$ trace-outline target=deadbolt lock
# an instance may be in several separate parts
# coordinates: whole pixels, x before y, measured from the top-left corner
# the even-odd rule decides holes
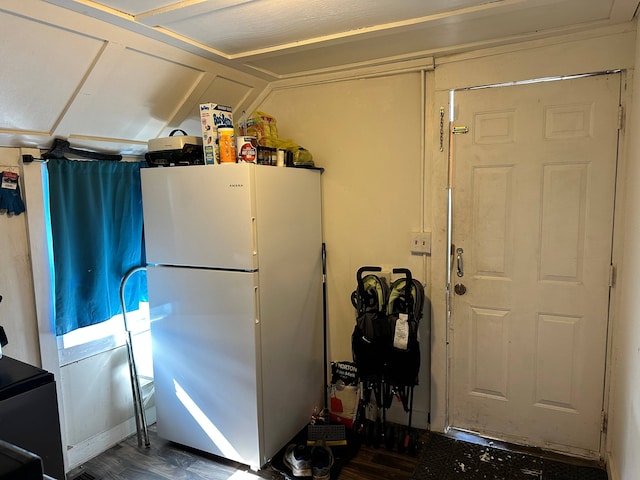
[[[465,285],[463,284],[456,284],[454,287],[454,292],[458,295],[463,295],[466,293],[467,289]]]

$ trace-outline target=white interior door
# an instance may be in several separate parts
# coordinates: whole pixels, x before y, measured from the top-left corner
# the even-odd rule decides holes
[[[453,219],[452,243],[461,250],[460,261],[453,260],[452,284],[459,284],[453,297],[450,327],[453,346],[450,368],[450,425],[511,441],[589,456],[599,456],[604,383],[618,132],[620,73],[556,81],[455,92],[456,126],[468,126],[470,132],[454,136]]]

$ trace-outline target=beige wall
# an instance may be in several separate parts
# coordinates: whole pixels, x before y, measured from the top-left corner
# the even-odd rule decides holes
[[[274,90],[258,108],[276,117],[280,137],[290,139],[312,151],[316,165],[325,169],[322,179],[324,237],[327,253],[327,284],[330,360],[351,360],[351,335],[355,321],[355,311],[349,299],[356,286],[356,273],[359,267],[369,265],[386,268],[405,267],[420,281],[429,283],[425,270],[425,257],[410,253],[410,232],[421,230],[423,224],[422,211],[423,158],[421,146],[422,136],[422,113],[421,98],[423,75],[416,71],[396,75],[346,80],[324,84]],[[428,365],[424,366],[421,378],[421,384],[416,391],[415,425],[426,425],[428,374]],[[426,344],[424,359],[428,361],[428,349]],[[428,328],[428,319],[422,329]]]
[[[411,255],[409,249],[409,232],[419,229],[421,224],[421,108],[420,103],[421,75],[416,73],[341,82],[274,91],[259,108],[277,117],[280,137],[291,139],[313,152],[315,164],[325,169],[322,178],[323,190],[324,238],[327,248],[329,314],[331,323],[331,359],[342,360],[351,358],[350,337],[356,314],[350,302],[350,294],[356,287],[356,269],[364,265],[408,267],[421,281],[425,280],[421,257]]]
[[[9,343],[2,350],[3,354],[30,364],[41,366],[34,298],[34,292],[31,271],[31,261],[27,231],[27,213],[11,216],[0,213],[0,295],[4,298],[0,304],[0,326],[4,327]],[[25,203],[23,171],[19,149],[0,149],[0,172],[7,170],[14,171],[20,175],[21,195]]]

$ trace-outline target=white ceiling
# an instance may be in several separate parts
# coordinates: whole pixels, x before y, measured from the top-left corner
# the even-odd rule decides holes
[[[629,21],[635,16],[638,0],[186,0],[47,0],[52,3],[142,34],[269,80],[389,62],[400,59],[405,60],[536,38]]]

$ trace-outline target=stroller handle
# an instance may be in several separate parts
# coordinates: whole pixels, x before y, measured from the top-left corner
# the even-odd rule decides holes
[[[363,278],[363,273],[366,272],[378,272],[382,271],[382,268],[377,266],[363,266],[358,269],[357,274],[357,284],[360,292],[364,291]]]
[[[362,273],[369,271],[370,272],[378,272],[382,271],[382,268],[378,266],[363,266],[358,269],[357,273],[357,277],[358,279],[362,279]]]
[[[404,274],[410,282],[412,279],[412,275],[410,270],[406,268],[394,268],[392,272],[395,274]]]

